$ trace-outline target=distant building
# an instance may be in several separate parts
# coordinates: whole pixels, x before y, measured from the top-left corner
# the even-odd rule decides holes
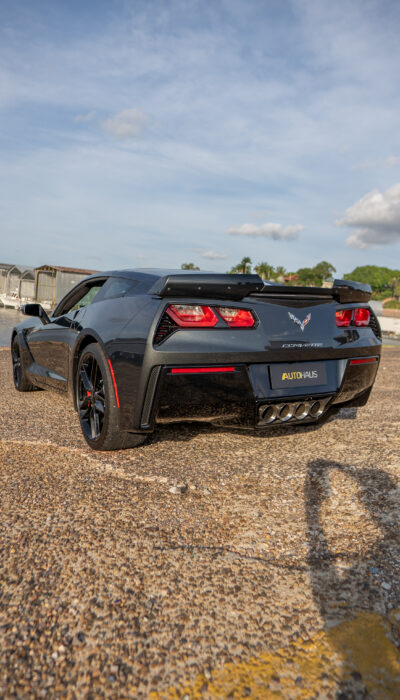
[[[24,301],[31,301],[34,297],[34,272],[33,268],[18,265],[2,265],[0,278],[1,284],[0,301],[6,307],[15,308],[19,308]]]
[[[8,271],[14,266],[11,264],[0,263],[0,294],[5,293],[6,293]]]
[[[19,296],[21,278],[25,275],[31,276],[32,280],[34,277],[34,269],[30,267],[18,265],[13,265],[9,270],[7,276],[7,282],[6,291],[7,295],[12,296]]]
[[[25,270],[21,276],[19,284],[19,296],[22,303],[34,301],[35,297],[35,272],[33,268],[30,268]]]
[[[35,300],[47,309],[53,309],[65,294],[81,280],[98,271],[84,269],[65,267],[44,265],[35,269]]]
[[[296,273],[292,273],[284,276],[284,282],[287,284],[296,284],[298,281],[298,276]]]

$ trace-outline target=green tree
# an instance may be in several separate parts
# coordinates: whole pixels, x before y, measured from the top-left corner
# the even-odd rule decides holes
[[[395,276],[392,280],[391,285],[392,283],[392,294],[394,298],[398,300],[400,297],[400,276]]]
[[[333,265],[326,261],[322,261],[313,268],[317,277],[321,279],[321,283],[333,280],[333,275],[336,271],[336,269]]]
[[[301,268],[297,271],[298,281],[299,286],[316,286],[320,283],[320,278],[316,274],[314,268]]]
[[[260,262],[254,267],[254,271],[264,280],[269,280],[273,278],[274,274],[274,267],[266,262]]]
[[[250,258],[251,257],[244,257],[240,263],[241,271],[244,274],[251,273],[252,269],[251,271],[252,262]]]
[[[311,268],[300,268],[297,272],[299,285],[321,286],[324,282],[333,280],[333,274],[336,270],[333,265],[326,261],[322,261]]]
[[[274,273],[274,279],[280,281],[284,282],[284,278],[287,273],[285,267],[281,266],[277,266]]]
[[[181,265],[181,269],[184,270],[195,270],[197,271],[201,269],[193,264],[195,263],[189,262],[191,263],[184,263]]]
[[[248,257],[244,257],[241,262],[237,265],[231,268],[231,269],[228,274],[235,274],[239,273],[243,274],[247,274],[251,273],[251,268],[252,262],[250,258]]]
[[[374,265],[358,266],[350,273],[343,275],[344,279],[354,280],[355,281],[370,284],[375,293],[381,293],[385,292],[390,294],[392,290],[392,282],[394,278],[400,277],[400,271]]]

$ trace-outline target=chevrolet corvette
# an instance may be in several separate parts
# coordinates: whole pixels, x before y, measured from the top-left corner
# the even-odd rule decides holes
[[[331,288],[300,287],[266,283],[257,275],[243,274],[235,275],[167,270],[120,270],[93,275],[78,283],[49,314],[37,303],[26,304],[22,309],[27,318],[13,329],[11,341],[14,386],[20,392],[51,388],[68,392],[74,404],[85,440],[94,450],[111,450],[138,446],[161,424],[182,421],[202,421],[224,426],[258,429],[321,423],[345,406],[363,406],[367,401],[377,373],[381,350],[380,326],[368,302],[372,293],[369,286],[346,280],[335,280]]]

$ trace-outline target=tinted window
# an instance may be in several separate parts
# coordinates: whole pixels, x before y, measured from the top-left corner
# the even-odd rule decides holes
[[[100,290],[102,286],[98,284],[91,287],[68,311],[73,311],[87,306],[92,303],[94,299]]]
[[[101,295],[101,300],[109,299],[112,298],[121,297],[128,293],[131,289],[137,285],[137,281],[132,279],[122,278],[110,277],[104,285]]]
[[[105,280],[93,280],[95,281],[82,284],[66,299],[58,305],[53,313],[53,316],[59,316],[84,307],[92,303],[104,284]]]

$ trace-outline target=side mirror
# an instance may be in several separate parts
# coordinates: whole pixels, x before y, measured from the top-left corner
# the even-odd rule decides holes
[[[21,306],[21,312],[26,315],[40,318],[43,324],[47,324],[51,322],[46,312],[40,304],[36,303],[29,303]]]

